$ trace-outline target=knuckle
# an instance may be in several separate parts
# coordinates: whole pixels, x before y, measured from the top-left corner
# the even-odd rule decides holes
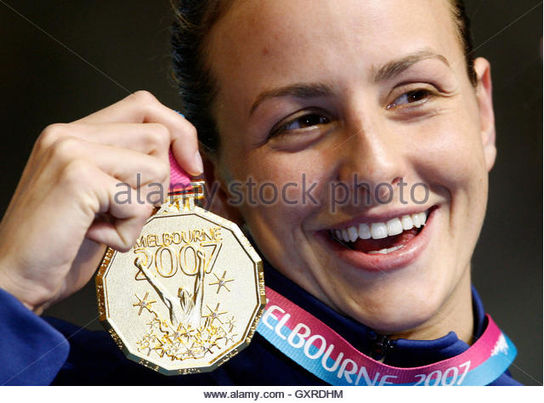
[[[195,139],[196,141],[197,137],[197,130],[195,126],[193,124],[189,123],[187,130],[187,135]]]
[[[146,90],[139,90],[130,95],[129,98],[135,102],[136,103],[144,105],[151,103],[153,103],[158,102],[156,98],[153,94]]]
[[[80,141],[74,137],[69,136],[65,136],[59,138],[50,146],[52,155],[55,160],[61,162],[65,161],[69,161],[76,157],[76,149],[78,148]]]
[[[157,163],[155,168],[156,170],[155,177],[157,178],[158,182],[165,182],[169,177],[170,172],[170,168],[169,163],[164,162],[160,161],[162,162]]]
[[[195,144],[197,143],[197,130],[195,126],[189,122],[187,122],[187,123],[183,128],[181,132],[182,135],[185,141],[189,141]]]
[[[41,149],[45,149],[49,147],[53,144],[60,138],[68,132],[67,128],[67,124],[59,123],[55,123],[50,125],[49,125],[43,130],[38,138],[37,142],[37,146]]]
[[[156,186],[162,187],[169,177],[169,173],[170,169],[169,165],[165,162],[157,160],[150,164],[145,168],[145,172],[143,176],[145,177],[144,183],[142,183],[140,187],[141,191],[157,191]]]
[[[90,164],[83,160],[73,160],[66,164],[63,169],[61,175],[61,182],[66,186],[70,188],[74,188],[85,187],[89,186],[92,174],[92,170]]]
[[[150,141],[155,148],[160,149],[167,149],[170,145],[170,133],[167,127],[161,124],[153,123],[149,124],[151,129],[150,132]]]
[[[138,213],[139,215],[142,219],[141,225],[143,228],[143,224],[144,226],[146,219],[150,217],[153,211],[153,207],[151,204],[147,203],[143,203],[138,205]],[[137,237],[139,233],[135,235]]]

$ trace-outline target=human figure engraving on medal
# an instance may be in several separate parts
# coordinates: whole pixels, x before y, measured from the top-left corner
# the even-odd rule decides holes
[[[138,310],[138,317],[146,312],[150,319],[147,323],[147,331],[137,343],[139,351],[147,355],[156,354],[161,358],[166,355],[172,360],[197,359],[214,353],[214,349],[221,349],[234,342],[235,317],[222,308],[221,301],[205,305],[204,301],[206,285],[213,287],[210,291],[217,296],[221,292],[230,292],[229,285],[235,280],[228,277],[228,270],[223,269],[221,276],[214,272],[215,263],[222,246],[219,228],[213,228],[209,230],[193,230],[186,233],[159,234],[150,234],[141,237],[133,251],[136,256],[134,266],[138,269],[134,280],[146,280],[159,298],[151,297],[148,291],[143,296],[134,295],[133,307]],[[167,308],[168,318],[164,318],[157,307],[157,299]],[[178,283],[177,294],[171,292],[167,286],[166,281],[174,281]],[[214,277],[206,284],[207,278],[210,273]],[[179,281],[189,279],[193,281]]]

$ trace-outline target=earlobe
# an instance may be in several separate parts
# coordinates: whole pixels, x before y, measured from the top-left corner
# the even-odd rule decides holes
[[[495,161],[497,152],[495,142],[496,133],[495,132],[495,123],[493,106],[491,70],[490,64],[485,58],[477,58],[474,63],[474,67],[477,77],[477,82],[476,95],[479,108],[480,126],[481,137],[486,165],[488,172],[492,169]]]

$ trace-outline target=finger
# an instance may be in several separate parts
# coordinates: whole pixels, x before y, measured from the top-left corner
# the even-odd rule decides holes
[[[49,126],[42,132],[35,145],[30,159],[24,171],[17,191],[24,189],[32,177],[31,173],[39,169],[40,164],[44,167],[46,163],[50,163],[51,157],[56,155],[60,149],[60,162],[67,158],[72,158],[74,154],[72,145],[79,139],[89,142],[114,146],[129,149],[160,158],[164,165],[168,163],[168,153],[170,145],[170,135],[168,129],[163,125],[154,123],[142,124],[112,123],[108,124],[54,124]],[[100,155],[100,152],[90,153],[87,148],[83,156]],[[118,157],[112,161],[119,161]]]
[[[109,219],[96,219],[89,228],[86,234],[87,238],[93,241],[104,244],[119,251],[125,252],[130,249],[140,234],[143,227],[146,221],[151,215],[154,207],[147,203],[141,203],[135,200],[137,199],[136,190],[130,188],[132,203],[119,203],[115,198],[115,180],[101,172],[102,177],[100,181],[103,182],[103,186],[94,190],[99,203],[99,213],[105,214]]]
[[[116,123],[90,124],[73,123],[69,124],[54,124],[45,129],[40,136],[37,142],[37,147],[42,151],[46,150],[51,147],[62,138],[67,137],[72,137],[81,139],[90,142],[119,147],[129,149],[143,153],[162,157],[168,153],[171,141],[171,137],[168,128],[161,124],[155,123]]]
[[[169,173],[169,164],[160,158],[128,149],[95,143],[73,137],[66,137],[57,141],[50,149],[48,157],[49,161],[44,161],[53,171],[67,165],[76,160],[80,160],[90,162],[109,175],[128,184],[133,188],[153,182],[163,184],[168,183]]]
[[[121,252],[125,252],[129,251],[139,235],[146,220],[142,220],[140,216],[136,216],[123,220],[116,220],[114,224],[106,221],[98,221],[92,224],[85,237],[90,240],[107,246]]]
[[[106,108],[75,122],[82,123],[94,124],[110,122],[153,123],[160,123],[166,126],[169,130],[173,153],[180,166],[192,175],[200,175],[203,170],[203,166],[201,157],[198,151],[198,144],[196,128],[178,113],[162,104],[151,94],[145,91],[139,91]]]

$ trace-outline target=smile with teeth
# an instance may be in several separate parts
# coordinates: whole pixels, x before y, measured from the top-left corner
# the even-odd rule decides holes
[[[407,243],[419,233],[426,222],[427,218],[427,212],[422,212],[409,215],[405,215],[391,219],[386,222],[363,223],[342,229],[331,230],[331,235],[349,248],[359,250],[368,254],[388,254],[403,248]]]

